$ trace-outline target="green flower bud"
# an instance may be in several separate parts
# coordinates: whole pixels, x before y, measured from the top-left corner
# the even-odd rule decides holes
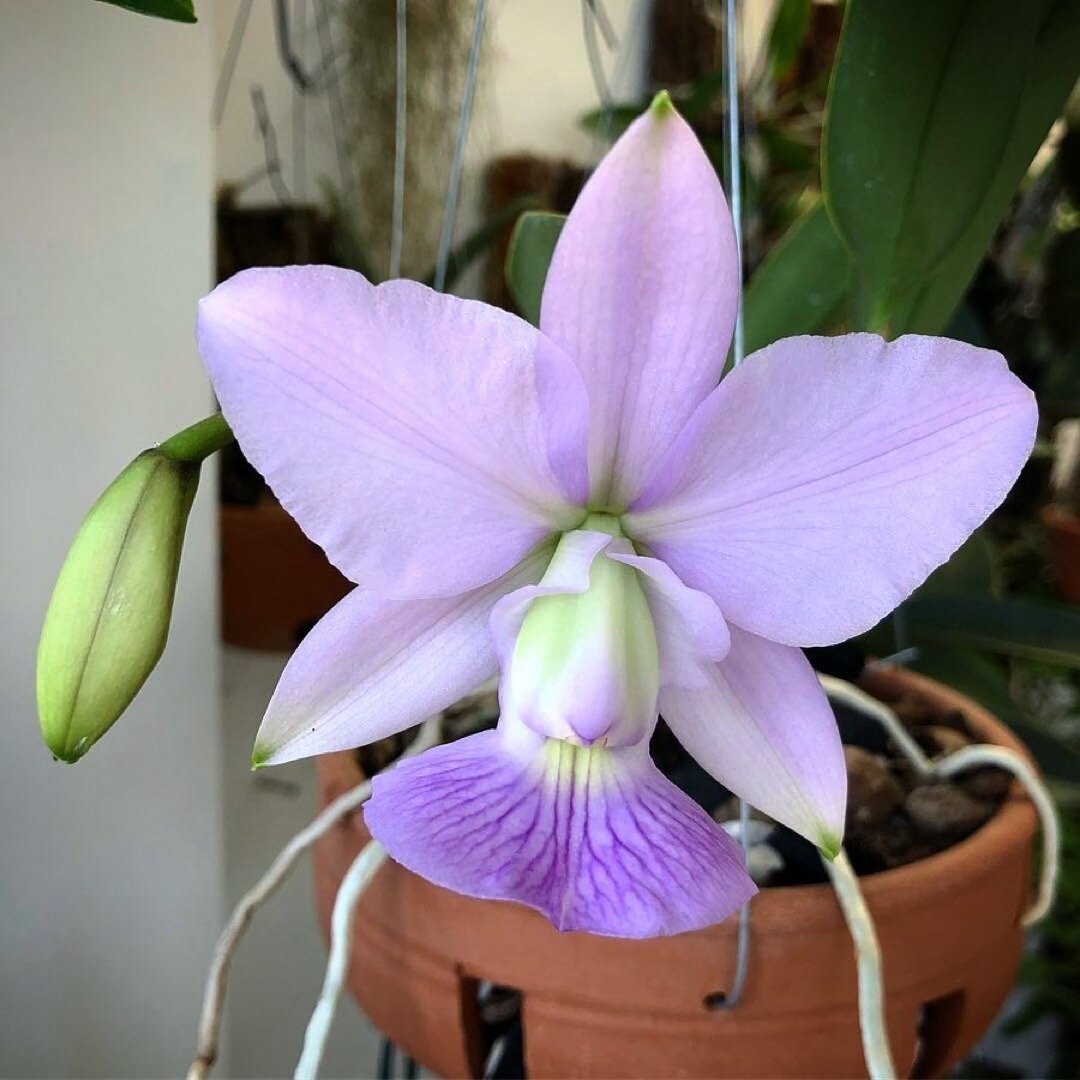
[[[86,517],[69,550],[50,601],[39,644],[37,663],[37,703],[43,740],[56,757],[73,764],[110,728],[131,702],[160,658],[166,643],[186,524],[199,479],[200,461],[179,460],[156,447],[137,456],[107,488]]]

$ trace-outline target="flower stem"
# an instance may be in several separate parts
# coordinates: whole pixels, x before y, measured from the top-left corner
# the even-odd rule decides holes
[[[162,442],[159,446],[160,451],[177,462],[198,463],[218,451],[231,444],[235,439],[231,429],[221,413],[216,413],[184,429]]]

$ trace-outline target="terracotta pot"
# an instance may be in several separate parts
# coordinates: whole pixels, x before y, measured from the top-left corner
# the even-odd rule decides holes
[[[476,1002],[478,979],[520,989],[528,1077],[844,1077],[865,1075],[857,1018],[856,973],[850,937],[831,887],[822,885],[765,889],[752,902],[752,940],[745,998],[732,1012],[709,1007],[729,987],[735,965],[736,920],[685,935],[638,942],[557,932],[539,914],[516,904],[472,900],[441,889],[391,863],[383,868],[359,905],[348,986],[374,1024],[425,1066],[444,1076],[480,1076],[485,1050]],[[1014,981],[1023,945],[1018,919],[1028,901],[1035,812],[1017,787],[990,821],[964,842],[922,861],[862,879],[883,949],[890,1037],[898,1068],[917,1075],[941,1075],[961,1058],[990,1024]],[[1015,737],[975,702],[933,681],[900,670],[886,670],[867,680],[867,689],[886,697],[915,689],[946,711],[961,709],[979,739],[1023,751]],[[324,933],[340,880],[368,836],[358,815],[319,842],[315,859],[316,902]],[[318,759],[322,799],[328,801],[361,780],[354,755],[343,753]]]
[[[225,643],[250,648],[292,651],[310,628],[353,587],[329,562],[322,550],[304,535],[297,524],[274,499],[266,497],[254,506],[224,505],[220,506],[221,602],[222,636]]]
[[[1073,603],[1080,603],[1080,518],[1052,504],[1042,508],[1041,517],[1048,543],[1050,558],[1059,592],[1067,600]]]

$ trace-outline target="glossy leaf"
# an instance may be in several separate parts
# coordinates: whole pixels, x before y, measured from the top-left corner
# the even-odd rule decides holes
[[[507,254],[505,273],[508,286],[521,315],[534,325],[539,325],[540,305],[543,289],[553,252],[566,219],[564,215],[546,212],[532,211],[521,215],[512,234]]]
[[[897,332],[940,333],[948,322],[967,289],[1015,193],[1045,137],[1062,110],[1070,92],[1080,74],[1080,0],[1025,0],[1024,6],[1040,15],[1037,35],[1027,68],[1021,96],[1008,141],[997,161],[977,211],[933,277],[921,286],[911,308],[893,323]]]
[[[768,47],[773,77],[779,79],[787,75],[794,66],[810,24],[811,0],[779,0],[770,31]]]
[[[820,332],[835,323],[845,312],[851,277],[851,260],[821,204],[793,225],[754,274],[746,293],[744,304],[745,349],[751,353],[783,337]]]
[[[823,150],[823,181],[829,213],[854,259],[858,276],[859,324],[868,329],[883,329],[898,306],[907,306],[928,275],[934,272],[975,219],[1011,138],[1032,59],[1043,4],[1005,0],[854,0],[849,4],[829,95]]]
[[[948,596],[914,598],[903,607],[906,630],[912,644],[948,645],[972,648],[1072,667],[1080,667],[1080,610],[1073,607],[1009,598]]]
[[[648,100],[637,103],[627,104],[615,104],[610,107],[602,107],[588,112],[579,118],[578,124],[588,133],[607,142],[613,142],[623,134],[634,120],[648,108]]]
[[[103,2],[137,13],[174,21],[189,23],[197,22],[193,0],[100,0]]]

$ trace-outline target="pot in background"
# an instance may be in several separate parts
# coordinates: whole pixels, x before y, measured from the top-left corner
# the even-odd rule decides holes
[[[1080,518],[1053,503],[1044,507],[1040,514],[1047,540],[1050,559],[1058,589],[1063,598],[1072,603],[1080,603]]]

